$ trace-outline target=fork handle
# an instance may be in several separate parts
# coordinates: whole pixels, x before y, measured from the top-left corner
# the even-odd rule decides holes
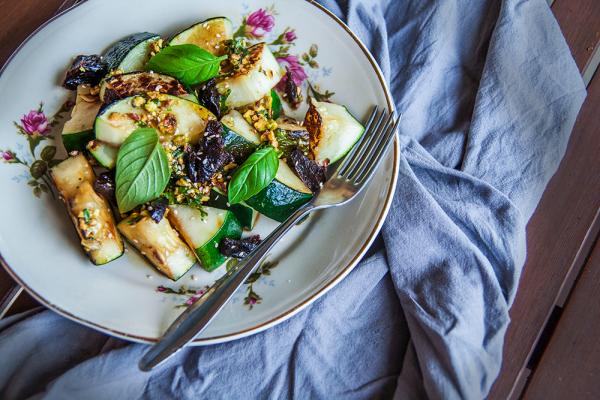
[[[171,325],[160,340],[147,351],[139,362],[139,368],[144,372],[150,370],[173,355],[202,332],[211,321],[256,268],[272,248],[298,221],[316,207],[310,202],[301,207],[269,234],[253,252],[239,263],[209,289],[212,293],[206,293],[206,299],[200,299],[185,310]]]

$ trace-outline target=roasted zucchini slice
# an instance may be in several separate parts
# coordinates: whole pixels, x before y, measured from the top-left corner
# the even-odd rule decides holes
[[[109,70],[117,70],[122,73],[142,70],[149,59],[153,43],[160,39],[160,36],[153,33],[143,32],[130,35],[112,45],[106,52],[103,57],[109,66]]]
[[[310,135],[310,150],[315,161],[322,163],[327,160],[332,164],[337,161],[348,153],[364,132],[364,127],[350,113],[344,106],[326,102],[319,102],[312,99],[311,103],[305,117],[304,123]]]
[[[214,115],[205,108],[191,101],[162,93],[157,99],[146,99],[139,96],[127,97],[110,104],[99,113],[94,126],[96,139],[118,148],[128,136],[142,123],[153,128],[157,128],[162,137],[167,140],[176,135],[183,135],[187,142],[196,143],[205,129],[208,119],[215,119]]]
[[[225,17],[215,17],[196,24],[175,35],[169,42],[170,45],[193,44],[202,48],[215,55],[220,55],[224,54],[226,49],[223,41],[231,39],[233,35],[233,27],[231,21]]]
[[[124,251],[123,241],[117,231],[116,225],[109,205],[105,199],[94,191],[93,187],[95,175],[89,163],[81,153],[63,161],[51,169],[50,174],[58,191],[68,210],[70,216],[80,238],[82,247],[94,264],[99,265],[105,264],[121,256]]]
[[[303,126],[288,119],[277,121],[278,125],[274,132],[278,145],[278,149],[282,152],[284,156],[288,156],[296,147],[305,154],[309,154],[309,144],[310,136],[308,130]]]
[[[245,120],[241,113],[236,110],[231,110],[229,113],[222,117],[221,122],[223,126],[223,136],[226,150],[233,155],[236,163],[240,164],[254,152],[260,143],[260,136],[256,130]]]
[[[270,94],[271,89],[280,81],[284,74],[283,70],[265,43],[259,43],[252,46],[248,49],[249,53],[239,69],[226,78],[217,83],[217,87],[220,93],[228,93],[225,102],[226,106],[232,108],[240,107],[257,101],[266,95]]]
[[[240,223],[232,212],[210,207],[202,207],[202,209],[184,205],[170,205],[168,216],[169,220],[191,248],[195,249],[195,253],[202,267],[209,272],[217,268],[225,262],[227,257],[220,253],[218,247],[220,241],[225,237],[235,239],[240,239],[242,231]]]
[[[180,97],[188,95],[188,90],[176,79],[170,76],[153,72],[132,72],[130,73],[120,74],[111,76],[105,79],[101,82],[99,95],[102,102],[106,104],[111,103],[116,100],[148,92],[155,92],[168,94]]]
[[[279,167],[275,179],[265,188],[250,199],[246,200],[246,204],[253,208],[260,213],[270,218],[279,222],[283,222],[296,210],[311,199],[313,195],[311,191],[294,173],[285,162],[279,159]]]
[[[71,113],[70,119],[65,124],[62,131],[62,138],[63,144],[67,152],[76,151],[83,151],[86,147],[87,143],[93,138],[93,129],[94,121],[102,104],[97,96],[91,94],[91,88],[87,85],[78,85],[77,90],[76,101]]]
[[[90,153],[96,160],[100,165],[108,169],[113,169],[115,166],[118,153],[118,148],[109,145],[103,142],[95,140],[92,140],[88,143],[87,148]]]
[[[148,216],[143,216],[134,213],[119,223],[118,226],[119,231],[125,236],[127,240],[161,272],[169,278],[173,280],[177,280],[182,276],[195,264],[196,260],[191,250],[182,240],[166,218],[162,218],[158,224]]]

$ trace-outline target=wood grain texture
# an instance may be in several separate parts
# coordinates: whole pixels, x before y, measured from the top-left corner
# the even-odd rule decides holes
[[[63,0],[0,0],[0,34],[0,64],[4,64],[5,61],[10,55],[26,37],[45,21],[50,18],[61,4]]]
[[[594,250],[579,279],[565,308],[561,317],[560,322],[542,356],[540,363],[536,369],[524,394],[524,400],[533,400],[540,399],[551,400],[572,399],[585,400],[600,399],[600,247],[600,243],[596,243]]]
[[[490,399],[507,399],[511,393],[518,396],[519,390],[514,393],[512,388],[519,385],[518,378],[526,375],[525,366],[538,338],[562,291],[571,289],[564,282],[576,275],[591,243],[584,241],[595,235],[588,235],[588,231],[594,231],[593,222],[600,204],[600,122],[597,111],[600,107],[600,78],[597,73],[588,88],[588,95],[573,131],[566,154],[556,174],[552,179],[537,209],[528,226],[528,255],[511,315],[512,322],[506,336],[502,371],[490,394]],[[588,64],[584,57],[589,46],[588,35],[576,31],[593,32],[600,23],[600,19],[591,21],[587,16],[591,14],[600,13],[600,2],[596,0],[571,1],[567,0],[556,0],[553,8],[564,32],[570,47],[581,68]],[[570,7],[561,6],[565,1]]]
[[[597,0],[556,0],[553,4],[552,9],[567,41],[570,45],[573,56],[580,70],[583,71],[592,57],[594,51],[600,44],[600,2]]]

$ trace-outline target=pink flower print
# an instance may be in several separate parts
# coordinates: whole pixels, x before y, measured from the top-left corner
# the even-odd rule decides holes
[[[300,86],[308,77],[297,57],[293,55],[289,55],[285,57],[277,58],[277,61],[284,67],[290,71],[293,80],[296,85]],[[285,83],[287,76],[284,76],[278,85],[282,87]]]
[[[286,30],[283,35],[283,38],[285,42],[290,43],[297,39],[297,38],[296,34],[294,30]]]
[[[0,151],[0,153],[4,162],[11,163],[17,163],[16,154],[10,150],[5,150],[7,151]]]
[[[45,136],[49,133],[50,129],[49,122],[45,114],[42,111],[32,110],[21,118],[21,125],[25,133],[29,135],[40,135]]]
[[[275,22],[274,17],[265,10],[261,8],[254,12],[249,15],[246,19],[247,32],[252,36],[258,38],[263,36],[272,30],[274,26]]]

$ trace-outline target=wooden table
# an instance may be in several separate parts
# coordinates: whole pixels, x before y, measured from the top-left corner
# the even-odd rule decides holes
[[[519,398],[534,399],[600,399],[600,244],[598,238],[600,225],[600,73],[595,74],[600,57],[600,0],[554,0],[552,8],[584,78],[588,85],[588,95],[573,132],[566,155],[558,171],[551,181],[528,227],[528,256],[516,299],[511,311],[512,322],[507,333],[502,371],[490,394],[491,399]],[[27,35],[55,12],[63,0],[29,0],[11,1],[2,0],[0,18],[0,63],[4,62],[10,54]],[[12,314],[34,307],[37,303],[27,295],[22,295],[11,310]],[[0,298],[13,284],[4,271],[0,269]]]

